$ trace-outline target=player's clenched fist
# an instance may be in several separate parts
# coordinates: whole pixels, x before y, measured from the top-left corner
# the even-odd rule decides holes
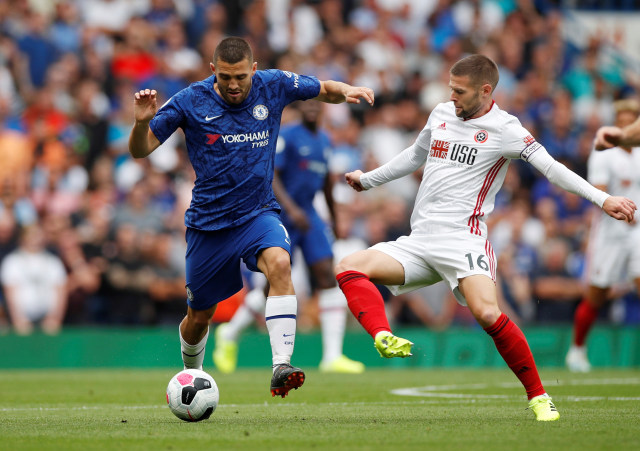
[[[624,220],[630,223],[634,220],[634,215],[637,208],[634,202],[628,198],[617,196],[609,196],[605,201],[602,207],[605,212],[612,217],[619,220]]]
[[[360,169],[352,172],[345,174],[345,179],[348,184],[355,190],[359,192],[363,191],[364,189],[360,181],[360,178],[363,173]]]

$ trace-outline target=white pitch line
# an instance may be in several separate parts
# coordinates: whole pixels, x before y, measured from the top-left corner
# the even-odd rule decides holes
[[[520,399],[524,396],[460,393],[444,393],[448,391],[460,391],[486,389],[494,387],[499,388],[508,388],[521,387],[521,383],[509,383],[487,384],[488,383],[435,385],[419,387],[411,387],[391,390],[390,393],[401,396],[449,399]],[[550,381],[544,381],[544,385],[549,386],[582,386],[605,385],[636,385],[640,384],[640,378],[610,378],[608,379],[562,380]],[[566,396],[554,396],[554,399],[574,402],[591,401],[640,401],[640,397],[598,396],[578,396],[568,395]]]

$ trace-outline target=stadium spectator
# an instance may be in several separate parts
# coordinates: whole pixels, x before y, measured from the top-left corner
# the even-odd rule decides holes
[[[0,268],[0,277],[11,322],[16,333],[23,335],[32,333],[36,325],[40,326],[45,333],[52,334],[58,333],[62,326],[66,311],[67,303],[67,294],[66,290],[67,276],[61,260],[46,250],[44,233],[38,225],[32,225],[22,228],[18,248],[5,257]]]
[[[371,336],[380,355],[387,358],[410,356],[413,343],[392,334],[386,315],[383,301],[373,283],[385,284],[396,294],[407,292],[445,279],[461,305],[467,305],[478,322],[493,339],[498,350],[526,390],[530,407],[538,421],[554,421],[560,417],[541,383],[532,354],[522,331],[499,309],[495,284],[495,255],[487,236],[487,228],[483,218],[493,210],[495,195],[504,180],[509,160],[521,158],[534,166],[555,184],[585,197],[615,218],[632,222],[636,206],[628,198],[612,196],[595,188],[552,158],[546,151],[513,116],[500,110],[492,99],[499,77],[497,65],[485,55],[471,55],[458,61],[450,69],[451,100],[436,107],[416,142],[386,164],[365,174],[360,170],[346,174],[347,181],[358,192],[410,174],[424,165],[424,173],[411,220],[411,234],[393,241],[380,243],[345,258],[336,267],[336,277],[354,315]]]
[[[190,159],[197,176],[191,205],[184,216],[187,229],[186,275],[188,303],[187,315],[180,324],[180,339],[184,368],[201,368],[211,319],[219,302],[231,296],[243,287],[239,267],[242,259],[252,271],[265,273],[270,286],[265,312],[272,347],[273,365],[271,395],[286,396],[291,389],[300,387],[304,381],[304,371],[290,365],[295,335],[297,303],[290,274],[290,240],[277,214],[279,210],[271,185],[273,177],[273,158],[277,137],[269,134],[269,130],[278,130],[283,107],[296,100],[316,99],[327,103],[360,103],[361,99],[373,105],[373,92],[369,89],[276,70],[258,72],[249,43],[241,37],[226,38],[216,47],[210,67],[213,75],[181,92],[159,109],[156,102],[157,91],[144,89],[135,93],[135,123],[130,136],[129,151],[136,158],[145,158],[180,127],[185,133]],[[212,153],[212,146],[216,144],[228,153]]]
[[[166,232],[162,232],[153,236],[151,253],[150,265],[152,276],[149,286],[149,295],[153,304],[152,323],[156,325],[174,325],[184,317],[186,308],[184,300],[185,274],[181,260],[179,266],[175,264],[172,254],[174,247],[172,235]]]
[[[557,236],[547,240],[540,246],[538,254],[539,259],[532,275],[532,293],[536,301],[536,321],[541,324],[564,322],[569,322],[582,295],[584,287],[579,275],[571,271],[570,264],[571,246],[567,239]]]
[[[143,229],[139,229],[131,223],[126,222],[117,226],[114,231],[115,237],[111,248],[105,255],[107,259],[100,292],[105,302],[101,313],[105,316],[98,319],[107,323],[133,325],[150,324],[152,320],[149,292],[149,287],[153,279],[153,275],[142,254],[144,244],[148,244],[143,235],[150,233]]]

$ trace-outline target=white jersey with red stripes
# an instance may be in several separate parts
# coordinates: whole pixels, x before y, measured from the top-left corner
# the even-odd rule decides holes
[[[428,153],[424,169],[423,179],[417,196],[411,220],[412,233],[420,235],[464,229],[475,235],[487,236],[487,229],[484,219],[493,209],[496,194],[502,186],[510,159],[521,158],[526,159],[542,147],[521,124],[518,119],[502,110],[494,103],[488,113],[476,119],[463,120],[456,116],[453,102],[438,104],[432,112],[426,125],[416,141],[416,145]]]

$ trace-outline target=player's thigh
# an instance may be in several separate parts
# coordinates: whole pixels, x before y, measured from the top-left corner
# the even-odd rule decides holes
[[[621,279],[625,270],[625,266],[629,263],[629,272],[631,276],[632,259],[630,259],[630,254],[637,254],[637,245],[630,248],[621,240],[599,240],[591,245],[588,252],[588,279],[590,285],[600,288],[604,288],[611,287]],[[640,266],[640,255],[638,255],[638,260],[636,266]],[[636,275],[640,278],[640,267],[637,267],[638,272]]]
[[[460,293],[464,298],[471,312],[484,328],[493,324],[497,319],[500,314],[497,299],[497,295],[495,282],[489,277],[483,274],[477,274],[468,276],[459,280],[458,289]]]
[[[490,242],[480,236],[472,235],[466,232],[441,235],[431,235],[427,261],[441,274],[443,279],[447,281],[458,302],[462,305],[467,305],[467,301],[459,288],[459,281],[468,277],[478,275],[486,276],[488,283],[495,284],[496,276],[496,259]]]
[[[248,224],[237,238],[235,245],[240,249],[241,256],[248,269],[261,272],[273,264],[281,264],[282,260],[285,260],[286,265],[290,267],[291,243],[291,239],[288,232],[277,213],[272,211],[267,211],[259,215]],[[267,255],[262,255],[265,249],[271,249]]]
[[[403,264],[393,255],[378,249],[368,249],[356,252],[344,258],[336,266],[336,274],[346,271],[357,271],[367,275],[372,282],[384,285],[402,285],[405,281],[405,272]]]
[[[202,231],[188,228],[186,232],[187,249],[185,261],[186,267],[186,281],[187,303],[190,308],[196,311],[208,310],[221,301],[228,298],[243,288],[243,284],[240,269],[240,257],[234,244],[233,234],[231,230],[219,231]]]

